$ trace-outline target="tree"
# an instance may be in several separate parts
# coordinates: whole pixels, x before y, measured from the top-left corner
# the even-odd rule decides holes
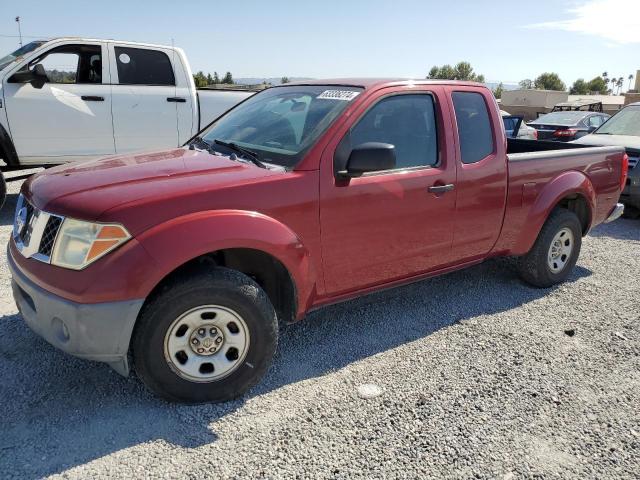
[[[590,93],[605,94],[609,93],[608,92],[607,84],[602,76],[597,76],[588,82],[587,86]]]
[[[440,67],[436,66],[432,67],[427,77],[429,79],[463,80],[466,81],[474,81],[482,83],[485,81],[484,76],[474,72],[472,67],[469,62],[460,62],[454,67],[448,64],[446,64]]]
[[[631,90],[632,81],[634,78],[634,76],[635,75],[631,74],[628,76],[629,84],[628,90]]]
[[[216,72],[214,72],[213,78],[213,82],[214,84],[218,84],[220,83],[220,79],[218,73]]]
[[[212,85],[214,83],[213,78],[209,72],[206,77],[207,85]]]
[[[234,83],[232,75],[230,72],[226,72],[226,73],[221,83],[226,84],[232,84]]]
[[[585,82],[585,80],[579,77],[573,84],[570,89],[570,94],[577,95],[586,95],[590,93],[589,83]]]
[[[288,77],[284,76],[283,76],[280,83],[283,84],[290,83],[290,79]]]
[[[617,94],[620,94],[624,83],[624,79],[622,76],[617,79],[614,79],[615,85],[616,88],[618,89]]]
[[[557,73],[545,72],[540,75],[534,80],[534,84],[537,89],[549,90],[564,91],[566,90],[566,85],[562,81]]]
[[[197,88],[206,87],[207,85],[207,79],[203,72],[201,71],[200,71],[193,75],[195,84]]]
[[[495,89],[493,89],[494,98],[495,97],[496,99],[500,99],[504,90],[504,87],[502,82],[501,81]]]
[[[519,82],[519,85],[521,89],[533,89],[533,81],[530,79],[524,79]]]

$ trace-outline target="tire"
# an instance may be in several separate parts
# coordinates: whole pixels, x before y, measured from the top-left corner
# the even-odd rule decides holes
[[[3,173],[1,171],[0,174],[0,209],[2,208],[6,200],[7,192],[7,187],[5,178]]]
[[[188,403],[221,402],[239,397],[258,382],[265,374],[276,350],[278,337],[278,324],[275,311],[265,292],[249,277],[239,272],[224,268],[215,268],[207,270],[197,270],[179,276],[169,283],[145,305],[137,321],[132,340],[132,354],[134,369],[149,390],[170,401]],[[217,337],[213,337],[214,329],[222,339],[219,350],[212,354],[205,349],[203,355],[197,353],[193,342],[200,340],[199,346],[216,348]],[[232,341],[240,345],[232,357],[234,347]],[[234,365],[228,373],[223,373],[230,363]],[[203,329],[210,340],[202,336]],[[186,327],[187,322],[194,327]]]
[[[547,288],[562,282],[566,279],[573,269],[578,259],[581,247],[582,233],[582,226],[577,216],[572,212],[563,208],[558,208],[551,213],[542,228],[531,250],[518,261],[519,273],[522,279],[531,285],[541,288]],[[568,246],[563,244],[568,240],[571,247],[570,253],[566,254]],[[554,255],[558,255],[554,260]],[[563,255],[567,256],[563,259]]]

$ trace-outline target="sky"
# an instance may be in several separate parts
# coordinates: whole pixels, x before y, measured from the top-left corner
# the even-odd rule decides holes
[[[231,73],[236,77],[398,77],[424,78],[432,66],[467,61],[489,81],[515,83],[547,71],[557,72],[568,85],[578,78],[590,79],[607,70],[610,77],[627,77],[640,68],[640,0],[554,0],[516,1],[454,0],[447,2],[427,0],[328,0],[309,2],[298,0],[169,1],[115,0],[99,3],[72,0],[44,1],[22,0],[18,2],[3,1],[0,5],[0,57],[18,47],[16,16],[20,16],[23,41],[56,36],[85,36],[177,45],[185,50],[194,71]]]

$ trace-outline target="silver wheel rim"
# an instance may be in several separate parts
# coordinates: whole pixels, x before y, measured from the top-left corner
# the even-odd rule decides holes
[[[558,273],[562,271],[570,260],[574,246],[574,236],[571,230],[565,227],[560,230],[554,237],[551,243],[548,254],[548,266],[552,273]]]
[[[246,323],[238,313],[228,308],[217,305],[206,305],[194,308],[179,316],[171,325],[167,331],[164,342],[164,353],[166,361],[173,371],[181,377],[190,381],[205,383],[216,381],[229,375],[239,367],[246,356],[250,342],[249,330]]]

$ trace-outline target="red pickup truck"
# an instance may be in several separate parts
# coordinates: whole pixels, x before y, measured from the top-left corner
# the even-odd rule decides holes
[[[627,170],[623,147],[562,148],[542,142],[515,140],[507,144],[500,114],[491,92],[480,84],[445,81],[338,80],[273,87],[247,99],[208,126],[182,148],[102,159],[52,168],[26,180],[19,198],[8,252],[15,300],[27,324],[53,345],[73,355],[109,363],[119,374],[128,375],[131,362],[141,380],[154,392],[170,400],[188,402],[223,401],[242,394],[263,376],[277,347],[279,324],[301,320],[309,310],[378,290],[467,267],[497,256],[518,256],[522,278],[536,287],[548,287],[564,280],[577,262],[582,238],[593,226],[616,218],[623,212],[618,200]]]

